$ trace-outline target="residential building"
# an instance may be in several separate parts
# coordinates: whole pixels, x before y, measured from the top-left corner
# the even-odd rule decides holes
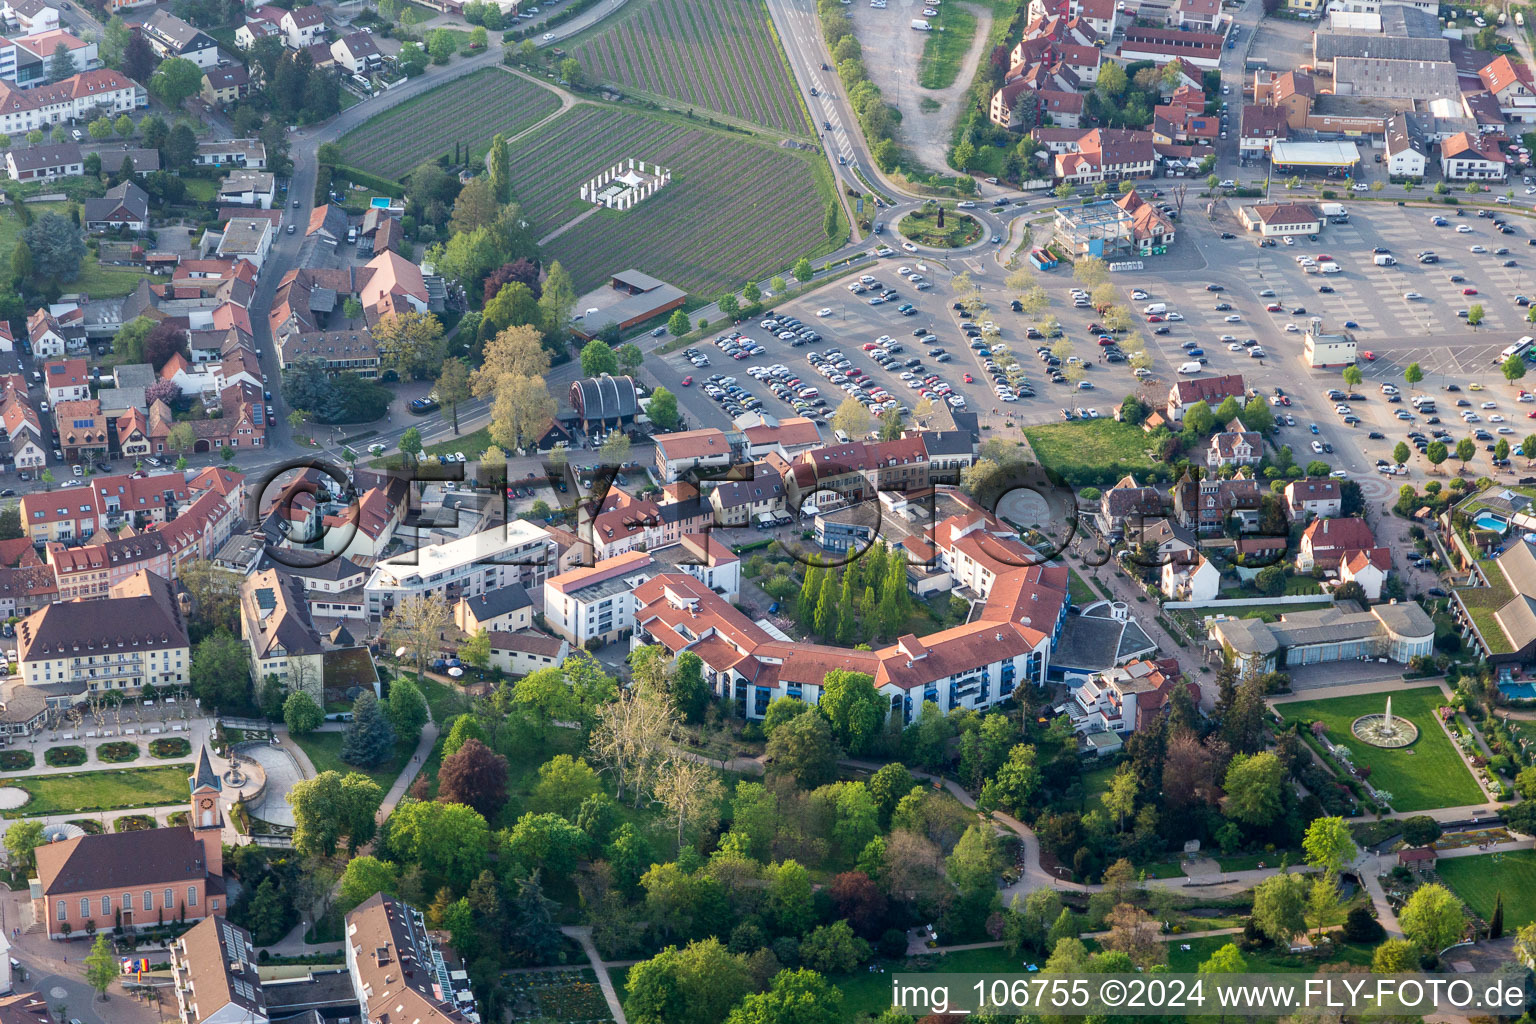
[[[135,232],[143,231],[148,223],[148,194],[132,180],[125,180],[111,188],[99,199],[86,199],[83,204],[83,218],[86,229],[92,231],[123,229]]]
[[[1122,179],[1150,177],[1153,173],[1157,158],[1151,131],[1097,128],[1079,137],[1068,152],[1057,154],[1054,159],[1054,176],[1070,184],[1095,183],[1101,181],[1117,181]]]
[[[97,44],[94,39],[83,39],[61,28],[28,35],[11,37],[9,41],[14,44],[16,68],[15,81],[22,86],[47,84],[51,77],[51,61],[58,47],[62,45],[68,51],[73,62],[73,74],[101,67]],[[36,71],[37,78],[29,83],[27,76],[28,66]],[[0,77],[6,77],[4,70],[0,66]]]
[[[109,454],[109,441],[107,419],[102,413],[100,402],[95,399],[59,402],[53,408],[54,421],[59,433],[59,444],[66,461],[74,463],[89,463],[104,462]]]
[[[326,24],[323,10],[318,5],[310,5],[285,12],[279,22],[286,46],[291,49],[303,49],[323,40],[326,32]]]
[[[322,707],[325,701],[323,686],[325,645],[312,619],[305,590],[297,578],[277,569],[267,569],[255,573],[242,581],[240,597],[241,632],[249,647],[252,677],[259,684],[269,678],[277,678],[289,691],[305,691]]]
[[[1140,486],[1130,474],[1101,494],[1097,519],[1100,530],[1106,535],[1121,535],[1140,532],[1145,521],[1160,519],[1165,515],[1166,498],[1156,487]]]
[[[1300,131],[1305,129],[1317,92],[1313,77],[1306,72],[1294,71],[1281,72],[1263,70],[1254,72],[1253,103],[1262,106],[1275,107],[1284,110],[1289,131]]]
[[[44,923],[48,936],[56,940],[93,931],[144,930],[171,920],[198,921],[207,917],[222,917],[227,911],[222,859],[222,783],[204,747],[189,782],[190,795],[188,825],[132,831],[82,835],[42,845],[36,850],[37,876],[32,882],[34,920]]]
[[[1294,522],[1304,522],[1313,518],[1331,518],[1340,516],[1342,512],[1342,498],[1339,482],[1331,478],[1309,478],[1289,482],[1284,489],[1285,505],[1288,517]]]
[[[490,634],[491,650],[490,665],[510,675],[521,676],[545,668],[561,664],[570,653],[570,643],[564,639],[547,635],[536,630],[529,629],[517,631],[498,631]]]
[[[1374,601],[1382,598],[1382,588],[1391,570],[1393,556],[1389,547],[1379,547],[1371,549],[1346,552],[1340,562],[1338,571],[1340,584],[1354,582],[1360,585],[1367,599]]]
[[[1161,590],[1170,601],[1195,602],[1208,602],[1218,597],[1220,591],[1221,573],[1202,553],[1194,552],[1170,556],[1161,566]]]
[[[257,966],[256,950],[250,933],[222,917],[208,917],[171,942],[169,951],[173,983],[181,1024],[267,1024],[270,1020]]]
[[[1494,666],[1529,664],[1536,653],[1536,551],[1530,542],[1522,538],[1509,543],[1490,568],[1480,562],[1471,569],[1475,584],[1453,588],[1452,612],[1465,642],[1481,659]],[[1517,494],[1513,505],[1522,519],[1528,518],[1528,500]]]
[[[203,142],[199,142],[193,163],[199,166],[231,166],[264,170],[266,158],[265,146],[259,139],[245,138]]]
[[[49,0],[0,0],[0,16],[6,21],[15,23],[19,35],[28,36],[59,29],[60,25],[60,7]]]
[[[693,576],[732,603],[739,601],[741,586],[741,559],[726,545],[707,532],[684,535],[680,541],[684,553],[681,559],[673,568]]]
[[[1240,209],[1239,215],[1244,227],[1250,231],[1257,231],[1265,238],[1299,234],[1304,235],[1315,234],[1321,230],[1322,222],[1315,208],[1309,204],[1292,202],[1262,203]]]
[[[217,201],[223,205],[258,207],[263,210],[271,209],[275,194],[275,177],[270,172],[244,169],[232,170],[218,185]]]
[[[1374,535],[1364,519],[1353,517],[1316,519],[1303,531],[1299,542],[1296,563],[1299,572],[1310,572],[1314,569],[1337,569],[1347,552],[1376,548]]]
[[[665,484],[677,482],[687,471],[696,469],[702,471],[723,469],[731,464],[733,455],[731,446],[723,432],[714,427],[655,436],[655,461],[659,482]],[[702,472],[706,478],[711,474]]]
[[[1188,31],[1212,33],[1221,31],[1225,20],[1222,14],[1222,6],[1220,0],[1176,0],[1169,13],[1169,25]]]
[[[330,49],[336,62],[354,75],[366,75],[379,69],[383,62],[383,57],[370,31],[353,31],[330,43]]]
[[[380,561],[374,567],[366,586],[369,619],[377,621],[403,597],[437,593],[452,603],[463,597],[472,598],[515,582],[527,587],[543,586],[558,558],[555,542],[548,532],[523,520],[514,520],[503,526],[439,543],[425,544],[418,549]]]
[[[1407,128],[1406,118],[1400,115],[1386,119],[1385,146],[1387,173],[1394,178],[1423,178],[1427,168],[1427,154]]]
[[[456,984],[428,929],[422,912],[395,898],[378,892],[345,916],[345,960],[365,1022],[381,1024],[416,1022],[439,1024],[469,1024],[475,1008],[466,984]]]
[[[1207,466],[1213,470],[1228,466],[1258,465],[1264,457],[1263,435],[1255,431],[1247,431],[1240,421],[1235,420],[1223,430],[1212,435],[1207,450]]]
[[[1507,159],[1492,138],[1480,135],[1475,137],[1462,131],[1441,143],[1441,168],[1446,181],[1503,181],[1507,176]]]
[[[721,481],[709,491],[709,504],[714,512],[714,523],[721,526],[744,527],[773,520],[785,514],[787,493],[782,479],[778,472],[765,464],[753,464],[751,479]]]
[[[1197,402],[1203,402],[1214,411],[1223,402],[1230,397],[1242,402],[1246,400],[1246,391],[1242,374],[1231,374],[1218,377],[1178,380],[1171,385],[1164,413],[1168,421],[1181,424],[1185,412]]]
[[[1290,131],[1284,108],[1254,104],[1244,104],[1241,113],[1239,144],[1239,155],[1244,162],[1266,160],[1275,141],[1287,139]]]
[[[204,70],[219,64],[218,43],[211,36],[163,9],[157,9],[141,24],[141,32],[155,54],[162,60],[174,57],[185,58]]]
[[[1212,636],[1229,655],[1240,673],[1273,671],[1280,663],[1289,668],[1370,658],[1387,658],[1400,664],[1432,654],[1435,629],[1433,621],[1415,601],[1373,605],[1368,611],[1350,612],[1335,608],[1283,613],[1278,621],[1269,623],[1257,618],[1217,617],[1212,626]]]
[[[1219,68],[1225,42],[1224,34],[1215,33],[1151,28],[1132,25],[1126,28],[1118,54],[1123,62],[1147,60],[1162,64],[1174,58],[1180,58],[1203,70]]]
[[[1198,689],[1192,684],[1184,682],[1175,659],[1155,662],[1140,660],[1081,679],[1073,687],[1067,711],[1077,732],[1090,735],[1106,733],[1123,735],[1155,727],[1178,685],[1187,686],[1198,703]]]
[[[550,628],[576,646],[604,645],[627,637],[635,627],[636,588],[654,574],[652,557],[644,552],[633,551],[598,562],[590,568],[579,568],[544,581],[544,616]]]
[[[17,181],[39,181],[84,175],[83,156],[79,146],[74,143],[61,143],[8,149],[5,154],[5,167],[8,177]],[[0,103],[4,100],[3,89],[0,89]],[[0,112],[0,119],[10,115]]]
[[[10,444],[12,467],[24,480],[29,479],[34,472],[39,472],[45,466],[47,449],[40,421],[37,414],[23,394],[9,392],[0,402],[0,419]]]
[[[1242,530],[1251,530],[1257,526],[1262,492],[1249,469],[1240,467],[1231,478],[1223,478],[1192,467],[1172,488],[1174,514],[1179,524],[1202,535],[1224,532],[1235,516]]]
[[[16,625],[18,670],[26,684],[48,693],[50,701],[66,707],[82,698],[111,691],[137,691],[150,682],[159,687],[188,685],[191,649],[181,612],[166,579],[142,570],[111,588],[104,602],[76,600],[52,604],[24,618]]]
[[[249,73],[243,64],[230,64],[232,65],[209,68],[203,75],[200,93],[203,100],[211,105],[223,107],[235,103],[249,95],[251,82]]]
[[[217,249],[219,256],[227,258],[248,260],[259,272],[272,245],[274,232],[270,219],[236,218],[228,222]]]
[[[44,385],[47,389],[49,401],[53,403],[91,398],[89,364],[83,359],[68,359],[66,360],[46,363],[44,369]]]
[[[17,993],[0,997],[0,1024],[55,1024],[55,1019],[50,1010],[47,1000],[36,993]],[[9,976],[11,972],[7,969],[5,974]]]
[[[348,371],[366,379],[376,379],[380,373],[381,355],[369,327],[365,324],[354,328],[303,333],[291,333],[278,336],[278,350],[280,365],[285,369],[300,359],[319,359],[330,373]]]
[[[372,273],[361,281],[358,296],[370,326],[374,326],[384,316],[409,310],[424,313],[428,311],[430,299],[420,268],[393,251],[379,252],[364,268]]]
[[[1507,120],[1518,123],[1528,123],[1536,120],[1536,88],[1530,67],[1508,55],[1500,55],[1480,70],[1478,75],[1487,92],[1496,99],[1502,113]]]
[[[506,587],[485,593],[473,598],[462,598],[454,607],[454,622],[463,632],[472,634],[482,629],[491,632],[510,632],[532,628],[534,611],[532,599],[526,588],[519,584],[513,584]]]

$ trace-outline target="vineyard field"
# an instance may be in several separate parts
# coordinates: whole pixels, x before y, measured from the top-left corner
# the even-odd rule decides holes
[[[790,134],[806,135],[807,125],[776,38],[769,29],[767,9],[762,0],[630,0],[625,12],[575,42],[570,50],[588,76],[618,87],[676,101],[681,106],[711,111]]]
[[[486,69],[442,86],[376,116],[342,138],[343,163],[396,181],[423,163],[453,150],[455,143],[466,144],[476,153],[484,153],[497,131],[510,136],[541,120],[559,107],[559,99],[554,93],[518,76],[496,69]]]
[[[809,159],[799,153],[661,119],[598,106],[582,106],[561,116],[514,147],[509,168],[515,194],[540,238],[591,208],[577,194],[581,181],[626,158],[659,163],[673,171],[673,181],[653,197],[626,212],[600,210],[542,246],[544,257],[559,260],[571,272],[580,291],[597,286],[614,272],[633,267],[662,278],[700,297],[710,298],[747,280],[783,271],[800,257],[828,248],[821,218],[831,196],[818,181]]]

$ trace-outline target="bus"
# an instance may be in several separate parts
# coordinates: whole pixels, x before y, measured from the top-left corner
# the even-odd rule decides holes
[[[1496,362],[1503,363],[1512,356],[1530,357],[1533,347],[1536,343],[1536,337],[1530,336],[1524,336],[1515,343],[1502,350]]]

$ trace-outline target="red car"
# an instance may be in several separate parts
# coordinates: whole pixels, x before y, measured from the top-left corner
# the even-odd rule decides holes
[[[1478,295],[1478,290],[1474,287],[1467,287],[1462,290],[1462,294],[1467,296]]]
[[[1164,316],[1154,314],[1146,316],[1146,323],[1160,323],[1164,322]]]
[[[1277,303],[1271,303],[1266,306],[1266,311],[1273,313],[1283,311],[1281,306]]]
[[[693,379],[691,375],[684,377],[681,382],[682,386],[687,387],[693,385]]]
[[[972,375],[968,373],[965,373],[962,378],[965,383],[973,383],[974,379]]]
[[[1100,336],[1097,340],[1097,344],[1102,347],[1107,347],[1114,344],[1113,338],[1106,336]]]
[[[1360,353],[1361,358],[1367,361],[1374,361],[1376,357],[1373,351],[1367,350]]]
[[[1527,418],[1536,419],[1536,410],[1527,413]]]

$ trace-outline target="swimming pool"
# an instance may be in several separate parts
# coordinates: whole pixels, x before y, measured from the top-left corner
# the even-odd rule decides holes
[[[1478,513],[1474,520],[1475,525],[1480,529],[1496,532],[1501,534],[1508,529],[1508,523],[1501,517],[1489,511],[1485,510]]]
[[[384,209],[389,209],[393,200],[387,197],[372,197],[370,203],[373,208]]]
[[[1536,683],[1528,682],[1499,682],[1499,689],[1508,699],[1536,699]]]

